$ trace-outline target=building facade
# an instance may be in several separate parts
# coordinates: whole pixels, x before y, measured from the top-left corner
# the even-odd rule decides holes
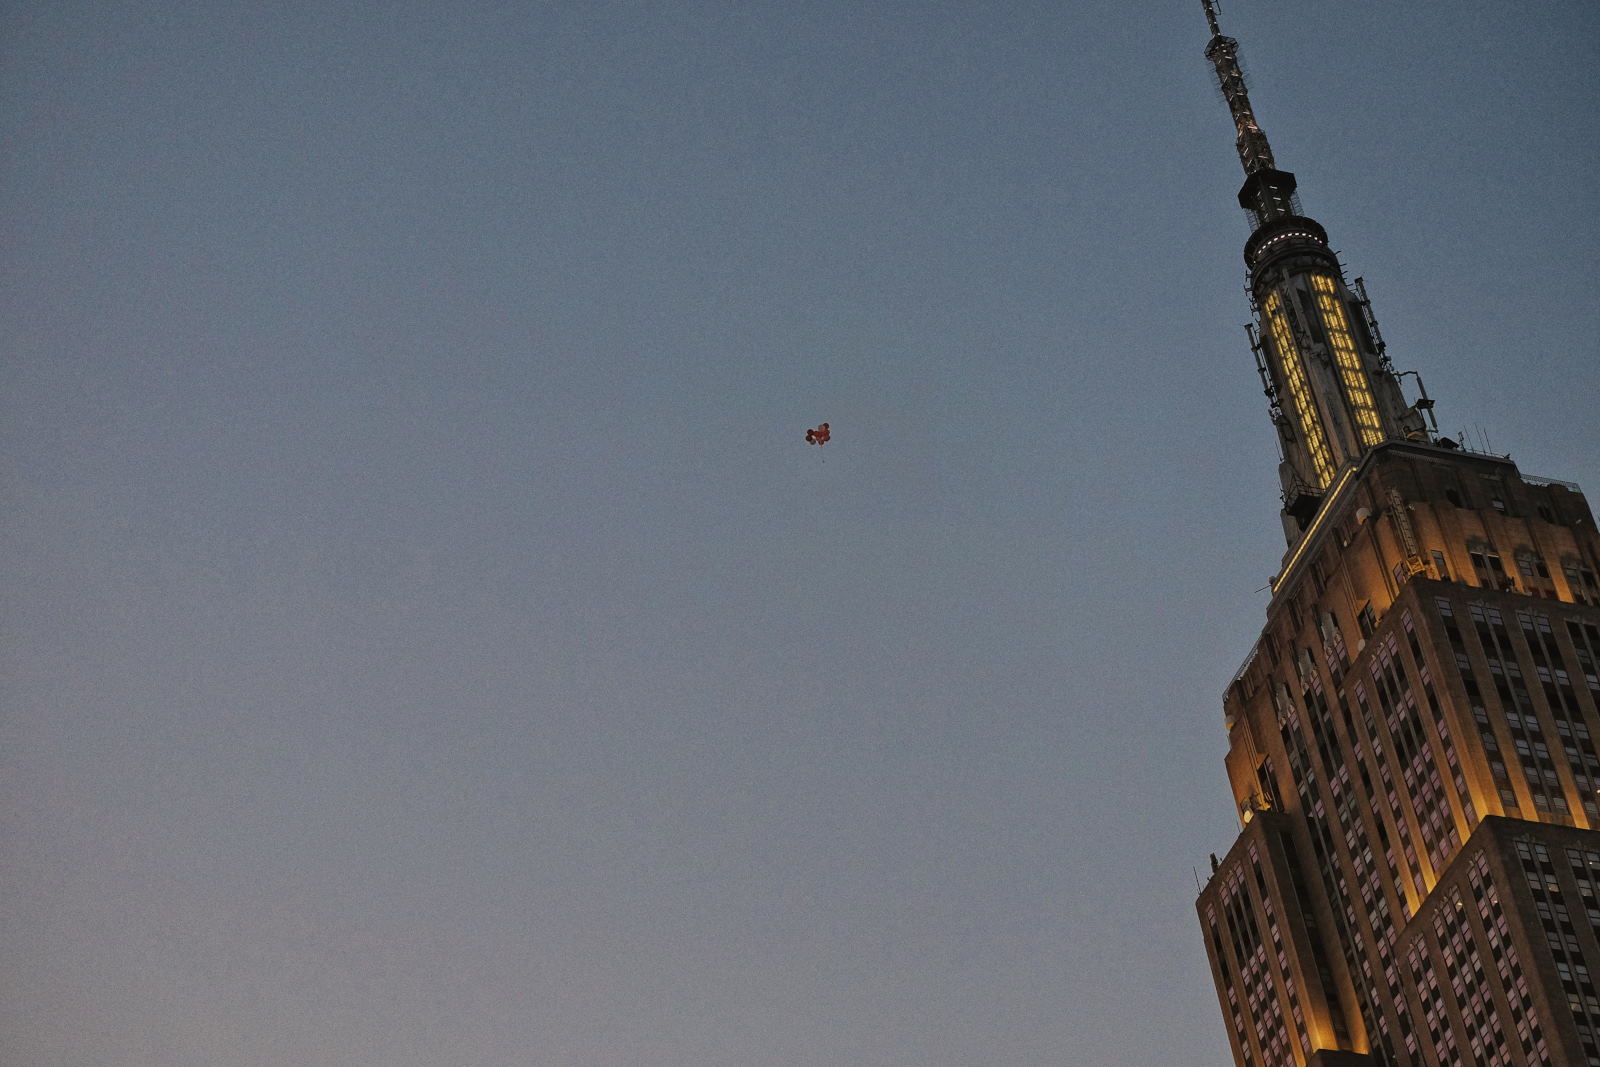
[[[1301,212],[1293,174],[1279,169],[1251,108],[1232,39],[1221,34],[1213,0],[1202,0],[1212,33],[1207,49],[1235,127],[1246,178],[1238,197],[1255,222],[1244,252],[1256,326],[1248,332],[1279,440],[1287,551],[1273,585],[1265,629],[1224,695],[1228,773],[1243,830],[1204,885],[1196,906],[1235,1061],[1250,1067],[1569,1067],[1600,1067],[1600,583],[1600,534],[1577,485],[1524,475],[1509,458],[1470,451],[1439,434],[1419,378],[1408,401],[1359,279],[1348,281],[1322,227]]]

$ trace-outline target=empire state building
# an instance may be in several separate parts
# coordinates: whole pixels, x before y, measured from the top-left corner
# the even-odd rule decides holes
[[[1273,582],[1265,627],[1225,693],[1226,767],[1242,830],[1212,870],[1196,906],[1235,1062],[1252,1067],[1500,1067],[1600,1065],[1600,534],[1577,485],[1523,474],[1509,458],[1470,450],[1440,434],[1419,376],[1395,370],[1361,279],[1349,279],[1322,226],[1303,212],[1294,175],[1279,167],[1251,106],[1234,41],[1221,32],[1214,2],[1203,0],[1211,34],[1207,50],[1233,123],[1245,179],[1237,197],[1254,222],[1244,253],[1254,324],[1248,333],[1279,447],[1286,550]]]

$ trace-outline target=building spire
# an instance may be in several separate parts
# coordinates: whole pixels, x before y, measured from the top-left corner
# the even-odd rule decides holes
[[[1205,52],[1215,68],[1219,84],[1236,127],[1236,148],[1247,178],[1239,193],[1239,203],[1252,214],[1257,230],[1281,218],[1300,214],[1294,198],[1296,180],[1292,173],[1277,169],[1270,145],[1255,117],[1238,59],[1238,41],[1220,33],[1215,0],[1202,0],[1212,35]]]
[[[1292,545],[1311,521],[1339,474],[1384,442],[1423,435],[1420,412],[1406,405],[1377,335],[1367,302],[1348,289],[1342,268],[1321,225],[1300,213],[1294,174],[1277,168],[1268,140],[1255,118],[1238,60],[1238,42],[1220,32],[1216,0],[1201,0],[1212,36],[1206,48],[1236,130],[1236,148],[1246,175],[1237,200],[1252,215],[1254,231],[1244,248],[1257,324],[1249,332],[1281,443],[1285,535]]]
[[[1258,125],[1251,107],[1243,75],[1238,63],[1238,41],[1220,33],[1215,0],[1202,0],[1212,35],[1205,54],[1215,67],[1220,86],[1233,118],[1237,132],[1237,149],[1246,174],[1251,175],[1265,169],[1275,169],[1272,153],[1265,134]]]

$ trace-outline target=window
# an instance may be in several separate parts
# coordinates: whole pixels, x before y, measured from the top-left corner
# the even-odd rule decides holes
[[[1491,548],[1483,547],[1468,552],[1479,585],[1497,589],[1506,587],[1509,581],[1505,568],[1498,553]]]
[[[1361,610],[1358,616],[1358,624],[1363,638],[1370,638],[1376,629],[1377,621],[1372,607],[1369,601]]]
[[[1516,555],[1516,564],[1519,573],[1526,578],[1549,578],[1549,567],[1538,554],[1530,549],[1520,549]]]
[[[1501,479],[1494,477],[1483,477],[1482,482],[1482,487],[1489,500],[1490,505],[1498,512],[1505,515],[1514,515],[1513,510],[1509,507],[1508,495]]]

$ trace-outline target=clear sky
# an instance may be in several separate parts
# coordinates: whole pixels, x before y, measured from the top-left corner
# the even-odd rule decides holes
[[[1257,633],[1280,552],[1273,438],[1244,336],[1241,178],[1197,0],[735,0],[349,3],[17,1],[0,13],[0,322],[4,343],[4,707],[0,717],[0,1043],[19,1067],[836,1067],[1226,1064],[1226,1042],[1193,912],[1194,870],[1233,841],[1219,696]],[[1264,129],[1353,275],[1364,275],[1397,367],[1422,371],[1443,423],[1543,474],[1599,487],[1600,8],[1590,0],[1226,0]],[[833,425],[825,450],[802,439],[821,420]]]

